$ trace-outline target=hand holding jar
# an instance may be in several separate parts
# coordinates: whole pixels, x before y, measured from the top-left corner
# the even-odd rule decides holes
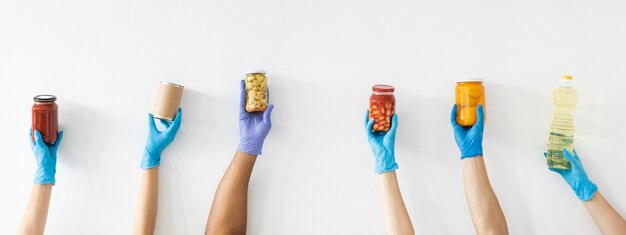
[[[160,165],[161,153],[173,142],[178,131],[180,127],[182,118],[182,108],[178,108],[178,111],[172,123],[159,118],[160,123],[166,128],[161,132],[156,126],[153,114],[148,114],[149,134],[147,139],[143,157],[141,163],[140,167],[145,170],[147,170]]]
[[[31,148],[36,158],[37,166],[37,170],[34,177],[34,184],[55,184],[56,165],[57,159],[57,151],[63,137],[63,131],[59,132],[55,140],[54,144],[50,145],[46,144],[42,135],[38,130],[33,131],[31,128],[29,139],[30,139]]]
[[[268,134],[272,126],[271,119],[271,114],[274,107],[273,105],[269,105],[263,112],[247,112],[246,98],[247,92],[246,81],[242,80],[240,84],[241,91],[240,96],[240,109],[239,118],[240,142],[238,148],[239,151],[253,155],[261,155],[264,141]],[[269,98],[269,91],[266,97],[266,102]]]
[[[450,120],[454,130],[454,134],[455,140],[461,152],[461,160],[467,158],[482,156],[483,154],[482,144],[484,127],[484,117],[483,106],[481,105],[478,106],[475,112],[477,119],[476,123],[470,128],[464,127],[458,124],[456,117],[458,107],[455,103],[452,110]]]
[[[388,132],[374,130],[373,128],[375,120],[369,118],[370,109],[365,113],[365,128],[369,143],[375,156],[375,172],[378,174],[398,169],[398,165],[395,160],[395,136],[398,124],[397,114],[394,114],[391,120],[391,126]]]

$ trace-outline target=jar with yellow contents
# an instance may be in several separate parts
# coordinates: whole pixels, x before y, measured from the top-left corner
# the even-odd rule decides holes
[[[266,110],[268,106],[267,81],[266,72],[263,70],[253,70],[245,73],[245,77],[246,103],[245,107],[247,112],[262,112]]]
[[[476,110],[479,105],[483,105],[483,111],[486,118],[485,95],[485,90],[483,84],[483,79],[477,78],[473,78],[475,79],[458,80],[456,84],[456,102],[457,108],[456,121],[460,126],[469,127],[473,126],[477,120]]]

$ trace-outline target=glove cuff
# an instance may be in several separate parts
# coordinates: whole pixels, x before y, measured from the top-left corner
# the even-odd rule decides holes
[[[461,160],[466,159],[464,158],[469,158],[476,157],[484,155],[483,154],[482,146],[476,149],[471,150],[473,151],[462,151],[461,154]]]
[[[392,156],[388,156],[387,154],[381,154],[380,156],[376,156],[375,168],[375,172],[376,174],[380,174],[386,172],[393,171],[399,168],[398,164],[396,163],[395,158],[393,154],[389,154]]]
[[[575,190],[575,192],[577,196],[581,201],[585,202],[591,200],[595,194],[595,193],[597,190],[598,189],[596,185],[590,181],[589,181],[586,187],[584,187],[580,190]]]
[[[42,169],[38,169],[34,176],[33,183],[35,184],[39,184],[43,185],[50,184],[55,185],[55,171],[47,173],[43,170]]]
[[[142,160],[140,166],[142,169],[147,170],[160,165],[160,153],[156,154],[157,153],[152,153],[150,150],[146,149],[145,148]]]
[[[263,143],[264,143],[262,140],[260,141],[252,139],[241,139],[239,144],[237,148],[239,150],[238,151],[253,155],[257,155],[257,156],[262,154]]]

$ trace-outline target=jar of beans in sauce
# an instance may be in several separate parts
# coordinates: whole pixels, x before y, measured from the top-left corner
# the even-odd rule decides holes
[[[41,134],[44,142],[48,144],[54,144],[58,137],[58,107],[56,103],[56,97],[52,95],[38,95],[33,98],[35,102],[32,108],[32,122],[33,140],[35,135],[33,131],[38,130]]]
[[[395,88],[389,85],[373,85],[372,88],[372,94],[370,98],[369,117],[370,120],[375,119],[372,129],[376,131],[388,131],[391,126],[391,121],[392,117],[395,113],[395,98],[394,94]]]

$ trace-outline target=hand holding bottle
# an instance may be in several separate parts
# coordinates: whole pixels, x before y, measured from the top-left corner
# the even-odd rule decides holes
[[[549,170],[557,173],[562,176],[564,180],[568,183],[579,199],[584,202],[590,200],[593,196],[597,190],[597,186],[589,180],[589,179],[575,150],[573,151],[573,155],[565,149],[563,149],[563,153],[565,158],[571,163],[572,168],[566,170],[549,168]],[[547,157],[547,153],[544,153],[544,157]]]
[[[141,168],[146,170],[160,165],[161,153],[173,142],[178,131],[180,127],[182,118],[182,110],[183,109],[179,108],[178,112],[173,122],[169,122],[159,119],[160,122],[165,126],[165,130],[159,131],[156,126],[153,115],[151,114],[148,115],[149,130],[149,134],[147,140],[141,164]]]
[[[245,82],[241,79],[240,109],[239,121],[240,137],[240,142],[238,148],[239,151],[253,155],[261,155],[264,141],[268,134],[272,126],[271,119],[271,114],[274,107],[273,105],[269,105],[265,111],[261,112],[250,112],[246,111],[246,97]],[[269,101],[269,91],[267,97]]]
[[[457,105],[455,104],[452,110],[451,117],[451,123],[454,130],[455,140],[461,152],[461,159],[482,156],[483,154],[482,145],[484,125],[484,117],[483,106],[480,104],[476,110],[477,120],[475,125],[470,128],[466,128],[459,125],[456,121]]]
[[[33,132],[31,128],[29,139],[31,144],[31,148],[36,158],[37,164],[37,170],[34,177],[34,184],[55,184],[56,165],[57,159],[57,151],[62,139],[63,135],[63,131],[58,132],[58,137],[54,144],[50,145],[45,144],[42,137],[41,133],[37,130],[33,131],[35,135],[34,140],[32,134]]]
[[[375,172],[378,174],[398,169],[398,165],[395,160],[395,137],[398,124],[398,120],[397,113],[393,115],[390,129],[386,132],[378,131],[374,131],[372,128],[374,124],[375,120],[369,120],[369,110],[367,110],[365,116],[365,128],[370,145],[375,156]]]

